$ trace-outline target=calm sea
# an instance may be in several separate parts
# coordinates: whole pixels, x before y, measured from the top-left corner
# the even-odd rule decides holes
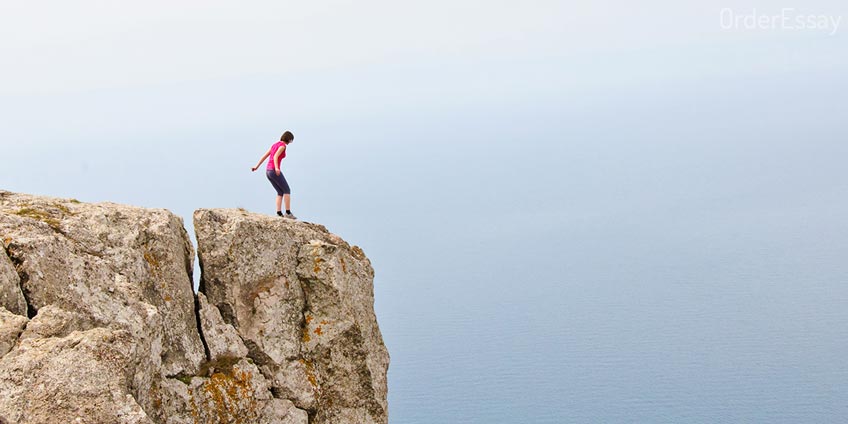
[[[562,111],[559,123],[534,131],[530,115],[517,120],[529,124],[504,140],[487,132],[486,143],[442,146],[427,166],[391,169],[393,185],[375,183],[390,197],[379,207],[391,213],[370,223],[380,230],[368,242],[377,273],[377,313],[392,359],[389,375],[391,423],[831,423],[848,421],[848,173],[844,165],[848,149],[832,129],[839,127],[832,113],[813,116],[791,112],[793,107],[765,94],[759,100],[726,102],[705,92],[667,97],[657,105],[617,104],[623,113]],[[397,152],[398,162],[415,163],[411,154]],[[695,108],[694,96],[706,104]]]

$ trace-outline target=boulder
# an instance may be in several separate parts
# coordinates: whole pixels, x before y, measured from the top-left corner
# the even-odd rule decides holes
[[[195,212],[194,219],[202,276],[200,290],[220,311],[223,319],[234,327],[247,346],[250,358],[257,364],[276,395],[292,400],[297,407],[310,412],[313,423],[387,423],[386,378],[389,356],[382,339],[373,309],[373,268],[361,249],[328,232],[323,226],[231,209],[202,209]]]
[[[0,191],[0,236],[4,241],[9,258],[15,263],[23,292],[29,302],[29,316],[36,316],[40,309],[49,305],[76,315],[82,328],[107,327],[126,329],[138,340],[152,323],[147,320],[152,310],[158,316],[158,326],[154,332],[161,337],[163,349],[161,355],[162,369],[166,375],[195,372],[204,358],[203,346],[197,331],[191,275],[193,268],[194,251],[180,218],[165,209],[147,209],[108,203],[86,204],[71,200],[48,198]],[[41,336],[64,336],[63,332]]]
[[[12,422],[93,422],[153,422],[157,408],[152,392],[160,380],[172,375],[195,375],[206,358],[197,325],[191,276],[194,252],[180,218],[163,209],[148,209],[108,203],[86,204],[70,199],[59,199],[0,191],[0,236],[5,250],[0,257],[0,272],[4,281],[10,276],[4,263],[12,262],[18,287],[26,301],[22,312],[30,317],[15,346],[0,361],[0,415]],[[60,399],[63,407],[55,406]]]

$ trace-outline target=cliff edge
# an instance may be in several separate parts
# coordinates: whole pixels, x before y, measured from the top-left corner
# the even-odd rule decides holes
[[[373,310],[373,268],[364,253],[319,225],[225,209],[200,209],[193,214],[201,271],[200,293],[191,290],[195,253],[181,219],[167,210],[139,208],[109,203],[87,204],[71,199],[57,199],[0,191],[0,382],[0,423],[152,423],[163,424],[230,423],[387,423],[386,376],[389,359]]]

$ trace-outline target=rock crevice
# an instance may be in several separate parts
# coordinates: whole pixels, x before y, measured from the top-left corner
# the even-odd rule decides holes
[[[3,243],[3,255],[0,259],[0,306],[13,313],[26,316],[31,319],[36,313],[28,299],[24,290],[24,284],[29,278],[28,274],[20,269],[19,265],[22,260],[13,256],[11,249],[12,238],[4,238]]]
[[[201,308],[199,296],[195,293],[194,300],[194,311],[196,323],[197,328],[199,337],[203,346],[204,354],[206,362],[211,360],[210,351],[208,344],[205,337],[202,325],[201,314]]]
[[[363,252],[318,225],[224,209],[200,209],[193,215],[201,270],[200,293],[191,291],[194,250],[181,219],[168,211],[105,203],[93,204],[0,191],[0,330],[0,416],[15,423],[145,423],[168,424],[227,423],[387,423],[386,374],[389,359],[373,311],[373,268]]]

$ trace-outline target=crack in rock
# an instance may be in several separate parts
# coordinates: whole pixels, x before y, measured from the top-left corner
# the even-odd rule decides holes
[[[281,424],[388,423],[385,380],[388,358],[373,311],[373,269],[363,253],[320,225],[282,220],[237,210],[201,209],[194,213],[197,256],[181,219],[163,209],[146,209],[106,203],[93,205],[67,200],[0,192],[0,231],[17,239],[3,237],[5,277],[19,292],[20,314],[0,321],[0,330],[9,326],[8,337],[0,337],[0,421],[72,422],[78,415],[89,421],[124,424],[273,423]],[[200,265],[199,293],[193,293],[194,258]],[[41,224],[48,218],[58,221],[58,213],[62,221],[51,231]],[[22,221],[20,211],[25,209],[33,219]],[[9,350],[3,353],[3,340],[8,340]]]

